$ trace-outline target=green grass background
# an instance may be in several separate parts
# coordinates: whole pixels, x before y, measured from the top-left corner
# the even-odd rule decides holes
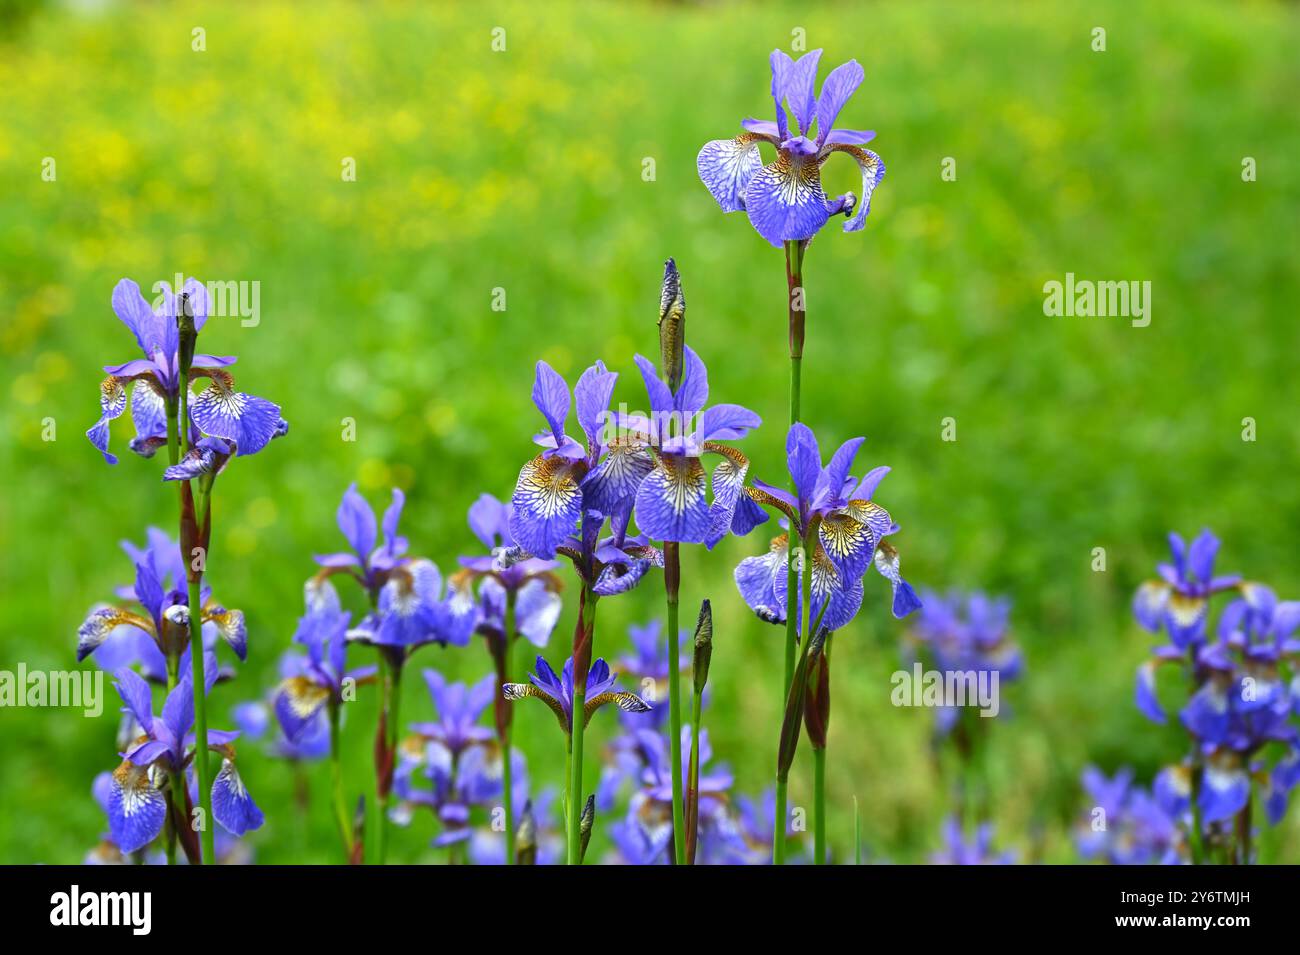
[[[757,475],[782,482],[786,381],[783,260],[737,215],[723,217],[696,177],[694,158],[704,140],[733,135],[743,116],[769,117],[767,54],[801,28],[826,65],[859,58],[868,80],[841,117],[849,128],[874,128],[888,171],[863,234],[828,227],[808,252],[809,329],[803,409],[826,447],[865,433],[860,465],[892,465],[879,497],[899,522],[905,574],[918,585],[1009,593],[1028,672],[1002,695],[1012,714],[994,726],[988,759],[998,843],[1031,860],[1071,861],[1083,765],[1134,765],[1143,783],[1184,750],[1179,728],[1151,726],[1132,707],[1133,672],[1150,644],[1128,614],[1129,594],[1163,556],[1165,532],[1212,526],[1224,541],[1222,566],[1300,595],[1295,228],[1300,187],[1296,8],[1278,4],[481,4],[7,4],[0,63],[0,668],[69,668],[82,615],[132,573],[116,542],[174,522],[174,495],[158,481],[162,464],[126,454],[126,418],[113,432],[123,463],[109,469],[81,435],[96,418],[100,365],[134,357],[134,341],[109,310],[110,289],[124,275],[146,286],[176,273],[261,282],[261,325],[214,320],[201,350],[239,355],[239,386],[281,402],[292,433],[220,477],[210,579],[221,600],[246,611],[252,652],[237,681],[214,692],[212,723],[228,727],[231,706],[270,690],[317,553],[337,548],[336,500],[353,479],[378,504],[401,485],[412,547],[447,567],[473,546],[464,511],[482,490],[507,495],[538,421],[529,399],[534,360],[543,356],[570,379],[598,356],[623,374],[616,397],[642,402],[632,353],[653,354],[661,261],[675,255],[685,278],[690,343],[708,360],[713,398],[752,406],[768,423],[745,443]],[[832,847],[847,857],[856,795],[870,852],[897,861],[922,861],[936,848],[952,785],[929,751],[930,713],[889,705],[903,627],[888,616],[887,585],[872,576],[865,613],[836,641],[829,794]],[[94,773],[114,766],[112,701],[99,721],[61,710],[0,710],[0,861],[77,862],[106,826],[88,791]],[[731,567],[766,544],[758,534],[684,555],[684,604],[712,597],[717,624],[708,730],[743,792],[758,793],[771,779],[783,637],[748,614],[731,584]],[[336,860],[323,763],[310,769],[311,807],[298,813],[287,767],[245,745],[240,764],[269,821],[250,841],[262,862]],[[1154,321],[1142,330],[1121,319],[1044,317],[1042,284],[1069,271],[1081,278],[1151,280]],[[661,612],[658,576],[630,595],[601,603],[597,652],[618,657],[629,625]],[[563,750],[549,712],[524,707],[516,725],[536,778],[559,785]],[[366,791],[375,700],[367,694],[349,711],[348,792]],[[466,679],[488,672],[479,644],[416,659]],[[397,861],[440,861],[424,818],[392,840]],[[1261,840],[1264,861],[1300,860],[1298,813]],[[827,192],[857,189],[856,171],[843,156],[828,163]],[[418,680],[408,681],[404,717],[432,712]],[[792,803],[809,804],[811,762],[801,752]],[[574,621],[569,604],[549,656],[559,660]],[[590,753],[614,732],[613,717],[592,722]],[[357,182],[341,182],[342,157],[356,157]],[[1107,548],[1107,571],[1091,571],[1092,548]],[[959,440],[940,441],[941,419],[952,416]],[[957,181],[940,179],[943,157],[957,159]],[[1242,442],[1242,418],[1257,421],[1258,441]],[[1258,181],[1242,182],[1245,156],[1258,161]],[[206,29],[206,52],[191,51],[192,28]],[[57,160],[57,182],[40,178],[45,156]],[[490,50],[496,26],[506,28],[507,51]],[[495,287],[508,293],[506,312],[490,309]],[[339,439],[347,417],[356,419],[356,443]],[[1090,48],[1097,26],[1107,29],[1107,51]],[[43,419],[55,419],[58,440],[42,441]]]

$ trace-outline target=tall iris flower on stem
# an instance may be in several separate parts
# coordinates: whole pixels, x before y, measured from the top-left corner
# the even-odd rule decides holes
[[[416,649],[429,644],[465,646],[473,632],[478,613],[471,600],[444,585],[439,569],[428,559],[407,556],[408,540],[398,532],[406,495],[394,487],[389,505],[380,521],[353,483],[345,492],[336,515],[338,527],[352,549],[348,551],[314,557],[321,568],[317,581],[338,574],[351,575],[366,592],[372,611],[347,635],[349,639],[377,647],[381,680],[381,706],[375,741],[375,807],[378,838],[374,858],[382,865],[386,857],[388,820],[397,752],[402,677],[406,661]]]
[[[131,411],[137,434],[129,446],[141,456],[150,457],[165,443],[169,462],[163,479],[178,482],[180,545],[187,581],[187,625],[201,619],[203,576],[210,560],[211,498],[215,479],[231,457],[254,454],[288,430],[278,406],[265,399],[236,391],[228,368],[236,359],[196,353],[197,339],[209,316],[207,288],[195,279],[187,280],[178,294],[163,282],[157,308],[146,302],[135,282],[124,279],[113,290],[112,306],[119,319],[131,330],[145,358],[105,367],[108,376],[101,384],[101,417],[86,435],[110,465],[118,461],[108,450],[110,422],[126,411],[126,384],[131,384]],[[194,763],[204,820],[212,818],[203,653],[191,653],[192,684],[197,690],[193,703],[196,746]],[[215,860],[214,829],[205,824],[201,831],[202,862]],[[168,658],[168,689],[177,686],[179,655]],[[210,387],[192,397],[191,382],[206,377]]]
[[[1168,720],[1156,694],[1156,668],[1162,664],[1181,665],[1188,683],[1188,699],[1179,716],[1192,742],[1186,768],[1190,771],[1191,849],[1195,864],[1220,856],[1225,862],[1252,862],[1253,779],[1268,779],[1269,791],[1265,804],[1268,821],[1275,825],[1285,813],[1290,791],[1300,780],[1300,731],[1292,718],[1300,706],[1300,689],[1283,675],[1300,657],[1300,601],[1279,601],[1271,588],[1233,576],[1216,576],[1213,569],[1220,541],[1206,529],[1188,545],[1176,534],[1169,535],[1173,561],[1158,566],[1159,579],[1142,585],[1134,598],[1134,613],[1140,625],[1153,632],[1165,631],[1170,642],[1153,649],[1153,658],[1138,668],[1136,707],[1155,723]],[[1236,594],[1220,613],[1213,636],[1209,624],[1210,598],[1225,593]]]
[[[532,398],[548,427],[533,439],[545,450],[522,467],[512,498],[508,529],[516,545],[498,557],[503,568],[531,557],[549,560],[560,554],[571,561],[582,585],[572,651],[574,709],[581,709],[586,698],[594,643],[597,600],[601,597],[621,593],[636,586],[652,565],[663,565],[663,556],[642,537],[628,537],[627,531],[638,486],[653,465],[646,448],[611,434],[609,403],[617,376],[599,362],[586,369],[574,387],[572,402],[567,382],[544,361],[537,362]],[[571,771],[566,782],[567,863],[580,864],[584,720],[576,720],[571,730]],[[576,403],[578,421],[586,437],[585,445],[565,434],[571,403]],[[612,535],[601,538],[607,521]]]
[[[529,558],[505,564],[498,556],[510,553],[516,544],[508,531],[512,506],[484,493],[469,509],[469,526],[491,555],[460,557],[462,569],[453,580],[453,587],[462,588],[478,581],[479,633],[483,635],[496,671],[494,714],[497,735],[502,751],[504,793],[513,793],[512,730],[513,707],[501,687],[512,680],[514,672],[514,644],[520,635],[540,649],[544,647],[557,624],[562,605],[559,593],[563,584],[553,572],[559,565],[554,561]],[[515,799],[505,799],[505,862],[515,864]]]
[[[540,699],[551,709],[566,737],[568,780],[581,779],[574,767],[582,731],[598,709],[612,703],[625,712],[647,712],[651,707],[635,693],[617,690],[617,675],[613,673],[603,659],[597,659],[590,665],[584,694],[580,689],[575,678],[577,666],[573,656],[566,661],[560,675],[556,674],[543,657],[539,656],[536,661],[536,672],[530,675],[528,684],[506,684],[502,689],[509,700],[532,698]],[[590,824],[583,832],[582,811],[566,810],[570,816],[567,831],[567,861],[569,865],[581,864],[590,832]],[[579,792],[571,787],[566,795],[570,806],[581,802]],[[588,815],[595,811],[589,800]]]
[[[837,67],[827,75],[819,94],[815,96],[816,76],[822,50],[810,51],[796,61],[779,49],[770,54],[771,92],[775,109],[775,121],[747,119],[740,123],[744,131],[734,139],[710,141],[703,146],[696,160],[700,178],[725,213],[744,210],[758,233],[774,246],[785,249],[789,357],[789,424],[793,425],[801,419],[801,376],[806,324],[806,298],[803,271],[804,257],[811,240],[833,215],[845,215],[844,232],[858,231],[864,228],[872,194],[886,174],[881,157],[862,147],[874,138],[874,132],[834,128],[840,112],[864,80],[864,71],[855,59]],[[832,200],[825,195],[819,173],[824,162],[835,152],[845,153],[857,162],[862,174],[862,196],[846,193]],[[788,695],[794,679],[794,646],[787,645],[784,690]],[[796,587],[787,587],[785,618],[795,619]],[[764,167],[760,153],[760,142],[776,147],[776,159]],[[795,549],[790,548],[788,574],[789,581],[795,581]]]
[[[150,685],[134,671],[124,668],[117,673],[116,689],[141,732],[122,754],[124,760],[113,774],[106,805],[113,840],[125,855],[143,848],[159,835],[168,819],[168,800],[159,783],[164,779],[170,796],[170,821],[192,863],[200,862],[199,847],[189,823],[192,809],[185,776],[202,754],[194,729],[196,699],[190,673],[185,673],[167,695],[160,717],[153,714]],[[223,758],[221,769],[212,782],[207,802],[214,807],[214,819],[235,836],[262,826],[263,816],[249,794],[235,766],[234,742],[239,733],[212,729],[205,743]],[[201,672],[209,689],[217,674],[212,657]]]
[[[320,714],[325,711],[328,718],[333,807],[346,860],[355,861],[353,828],[342,788],[341,743],[341,712],[343,703],[354,699],[355,687],[374,680],[377,670],[374,666],[352,669],[346,667],[347,633],[351,615],[341,609],[337,592],[328,580],[312,580],[306,586],[306,613],[300,618],[294,640],[307,648],[307,659],[281,682],[275,697],[274,710],[289,744],[304,744],[318,727]]]
[[[861,146],[874,139],[874,132],[833,128],[838,114],[864,80],[864,70],[854,59],[832,70],[823,83],[819,97],[814,95],[817,68],[822,51],[818,48],[795,61],[778,49],[771,54],[771,92],[775,107],[775,122],[747,119],[740,124],[745,131],[733,139],[706,142],[697,159],[698,175],[725,212],[746,211],[755,230],[772,245],[784,248],[786,259],[790,361],[790,423],[800,419],[800,379],[805,327],[803,260],[809,242],[834,214],[847,216],[844,232],[861,231],[869,212],[871,195],[886,173],[881,158]],[[821,165],[835,152],[846,153],[858,163],[862,173],[862,197],[849,193],[829,200],[819,180]],[[762,165],[760,143],[770,144],[778,151],[774,162]]]
[[[787,463],[794,494],[756,480],[745,492],[756,502],[780,512],[788,532],[772,540],[768,554],[744,559],[734,572],[737,586],[749,606],[765,621],[786,624],[786,670],[791,674],[778,758],[776,802],[779,820],[785,820],[788,772],[804,715],[808,679],[814,680],[813,705],[816,717],[809,725],[816,761],[824,760],[825,730],[829,720],[829,654],[824,650],[810,660],[811,637],[843,628],[859,611],[863,598],[862,577],[871,565],[892,584],[892,614],[901,619],[921,605],[911,586],[901,577],[898,552],[885,538],[899,531],[888,512],[870,499],[889,469],[878,466],[858,481],[849,474],[864,437],[845,441],[823,468],[817,439],[805,424],[795,423],[787,436]],[[781,864],[785,855],[784,839],[774,841],[774,862]]]
[[[652,412],[649,419],[632,419],[627,423],[642,431],[632,433],[631,445],[643,440],[653,454],[654,466],[638,486],[635,505],[638,528],[652,539],[663,541],[669,657],[678,655],[681,543],[704,543],[710,550],[739,522],[744,533],[765,516],[742,495],[749,462],[739,451],[714,439],[739,439],[762,422],[758,415],[736,404],[723,404],[705,408],[708,397],[707,369],[697,354],[685,345],[685,302],[675,261],[667,260],[661,294],[659,329],[663,379],[652,362],[638,354],[635,359],[647,388]],[[671,765],[674,790],[674,857],[677,865],[687,864],[687,834],[681,772],[681,687],[677,670],[669,670]],[[713,472],[713,505],[707,501],[707,476],[700,459],[707,452],[723,458]]]

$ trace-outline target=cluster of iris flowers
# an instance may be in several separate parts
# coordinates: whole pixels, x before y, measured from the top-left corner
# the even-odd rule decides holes
[[[1176,716],[1186,736],[1186,750],[1156,774],[1149,790],[1134,784],[1134,772],[1123,766],[1109,779],[1094,766],[1085,771],[1083,784],[1093,804],[1080,824],[1078,842],[1082,853],[1119,864],[1208,863],[1246,864],[1255,861],[1256,804],[1262,804],[1264,822],[1277,825],[1287,812],[1290,795],[1300,778],[1300,601],[1281,601],[1267,585],[1214,572],[1220,542],[1207,528],[1189,543],[1176,533],[1169,534],[1171,560],[1157,565],[1157,578],[1140,586],[1132,602],[1135,619],[1142,628],[1164,639],[1138,669],[1135,694],[1136,708],[1155,724],[1167,724],[1171,718],[1162,699],[1181,686],[1181,705]]]
[[[833,638],[879,597],[863,584],[872,569],[887,580],[894,618],[920,611],[910,645],[941,669],[1018,676],[1020,653],[1007,634],[1007,603],[978,596],[919,596],[901,575],[896,522],[875,497],[889,467],[852,472],[864,438],[845,439],[827,459],[801,414],[806,252],[831,217],[845,216],[844,232],[862,230],[885,164],[864,146],[875,134],[834,125],[865,74],[856,60],[833,69],[817,91],[818,49],[795,60],[777,50],[770,60],[774,121],[745,119],[736,138],[705,143],[696,161],[701,180],[725,212],[744,211],[758,235],[785,253],[790,369],[785,474],[774,485],[756,477],[738,443],[763,422],[742,404],[711,402],[707,364],[686,342],[686,302],[676,262],[666,263],[659,306],[659,360],[634,356],[651,413],[628,416],[610,408],[618,374],[596,359],[572,384],[543,360],[536,363],[531,397],[542,420],[507,501],[483,493],[469,509],[469,526],[483,547],[445,574],[399,532],[405,496],[396,488],[381,517],[352,485],[344,494],[336,516],[346,549],[320,556],[304,587],[304,609],[272,692],[235,708],[236,732],[207,726],[207,697],[216,683],[235,677],[223,654],[247,657],[244,615],[217,603],[209,590],[212,499],[218,476],[237,457],[255,454],[288,430],[276,404],[235,390],[230,358],[196,353],[208,310],[207,290],[194,279],[150,305],[130,280],[114,289],[111,306],[135,337],[145,357],[105,368],[99,419],[86,435],[108,463],[110,423],[129,407],[136,432],[128,447],[146,459],[167,448],[163,480],[178,486],[178,539],[151,527],[144,547],[125,545],[136,575],[114,604],[95,607],[80,629],[77,654],[112,672],[124,704],[117,768],[99,775],[92,790],[107,815],[109,832],[87,861],[232,862],[252,858],[241,837],[264,821],[237,768],[236,738],[258,740],[299,772],[299,804],[308,805],[302,763],[328,759],[341,861],[384,863],[392,825],[407,826],[425,808],[437,822],[434,847],[456,863],[582,864],[599,816],[612,846],[604,861],[632,864],[784,863],[793,843],[799,862],[827,863],[825,777]],[[1187,757],[1158,777],[1152,794],[1090,769],[1084,783],[1110,823],[1080,839],[1082,851],[1122,861],[1250,860],[1255,781],[1266,780],[1268,819],[1279,819],[1300,773],[1294,716],[1300,691],[1284,682],[1300,613],[1262,586],[1211,575],[1216,541],[1204,534],[1188,547],[1174,537],[1174,561],[1137,597],[1138,620],[1170,640],[1139,673],[1138,707],[1163,722],[1154,676],[1158,663],[1180,664],[1190,687],[1181,718],[1190,738]],[[766,549],[733,568],[738,595],[761,620],[785,630],[784,669],[773,788],[754,799],[735,793],[727,765],[714,761],[705,723],[713,629],[712,605],[704,601],[694,631],[679,627],[682,544],[714,549],[727,535],[745,536],[775,516],[778,527]],[[940,709],[935,740],[952,742],[964,766],[939,863],[1006,862],[1015,856],[993,851],[986,809],[966,781],[983,727],[967,713]],[[488,656],[481,680],[451,684],[435,667],[420,671],[437,717],[403,726],[401,704],[410,658],[425,646],[469,648],[480,636]],[[564,748],[564,791],[531,789],[527,756],[513,744],[514,706],[527,699],[546,705]],[[662,578],[665,618],[631,630],[632,653],[609,665],[597,649],[614,650],[597,628],[599,603]],[[344,776],[340,755],[349,703],[368,684],[379,694],[372,778],[360,785]],[[805,736],[814,756],[811,846],[793,823],[786,792],[796,749]],[[599,786],[585,792],[586,728],[603,708],[617,713],[618,732],[601,748]],[[862,174],[861,194],[825,195],[819,169],[836,152],[854,159]],[[550,649],[566,591],[575,596],[577,617],[571,646],[523,665],[517,646]],[[1211,597],[1234,593],[1211,639],[1207,622]],[[365,609],[353,614],[336,586],[348,580]]]

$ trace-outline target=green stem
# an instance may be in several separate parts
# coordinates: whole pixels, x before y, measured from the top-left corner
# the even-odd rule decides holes
[[[801,396],[801,372],[805,327],[805,305],[803,292],[802,267],[804,247],[800,241],[789,241],[784,244],[786,260],[790,368],[789,409],[789,422],[791,426],[800,420]],[[786,637],[782,702],[788,697],[794,673],[799,631],[797,604],[798,573],[796,562],[798,558],[793,538],[788,549],[786,627]],[[776,788],[776,807],[773,852],[773,864],[783,864],[785,857],[785,822],[787,814],[787,781],[778,777]]]
[[[582,661],[574,660],[574,686],[571,722],[571,744],[572,754],[568,796],[567,861],[568,865],[580,865],[582,861],[580,823],[583,798],[583,741],[585,726],[585,705],[587,674],[594,649],[594,623],[597,597],[588,584],[584,584],[579,626],[583,631],[579,638],[586,643]]]
[[[385,723],[386,734],[385,739],[387,764],[385,768],[386,775],[391,775],[391,763],[396,760],[396,753],[400,732],[401,684],[404,668],[401,663],[395,663],[389,670],[389,693],[387,703],[387,717]],[[392,783],[390,777],[386,782],[384,795],[379,806],[379,817],[377,821],[378,837],[378,865],[385,865],[388,842],[389,814],[392,802]]]
[[[328,704],[330,732],[330,755],[333,805],[344,850],[345,860],[350,861],[353,849],[352,828],[346,803],[343,796],[341,760],[340,755],[340,704],[332,701]]]
[[[686,825],[684,811],[681,741],[681,692],[678,662],[680,658],[679,638],[680,551],[678,542],[664,541],[664,577],[667,600],[667,632],[669,699],[669,740],[671,771],[674,860],[677,865],[686,865]]]
[[[512,718],[506,723],[500,743],[502,748],[506,851],[507,865],[514,865],[516,861],[515,850],[515,827],[513,805],[512,740]],[[503,682],[510,682],[513,675],[514,637],[517,593],[513,588],[507,588],[503,621],[504,659]],[[504,706],[512,707],[511,703],[507,701]],[[497,693],[504,692],[498,687]]]

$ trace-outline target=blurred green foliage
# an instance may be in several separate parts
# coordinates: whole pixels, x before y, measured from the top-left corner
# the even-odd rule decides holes
[[[480,491],[507,495],[538,422],[528,396],[537,357],[572,377],[598,356],[622,373],[617,399],[642,402],[632,354],[653,354],[661,260],[675,255],[684,273],[690,342],[709,362],[713,398],[753,406],[769,423],[744,444],[760,477],[782,482],[786,384],[783,260],[737,215],[724,218],[696,178],[694,158],[704,140],[733,135],[744,116],[769,117],[767,53],[802,29],[830,66],[856,56],[868,78],[841,118],[849,128],[874,128],[888,171],[862,235],[828,228],[807,253],[809,324],[803,409],[825,446],[866,433],[860,465],[893,465],[878,497],[900,522],[904,571],[917,585],[1009,593],[1028,671],[1005,695],[988,756],[998,843],[1030,860],[1071,861],[1082,767],[1134,765],[1142,782],[1183,751],[1180,730],[1150,726],[1132,707],[1133,671],[1150,644],[1129,618],[1128,596],[1163,555],[1166,530],[1212,526],[1225,542],[1221,566],[1300,595],[1295,529],[1300,518],[1295,229],[1300,186],[1296,10],[1276,4],[484,4],[60,4],[24,16],[0,40],[0,363],[0,667],[69,668],[82,614],[132,573],[116,542],[174,522],[175,495],[159,482],[160,464],[126,454],[126,418],[114,430],[122,464],[107,468],[81,434],[96,419],[100,365],[134,358],[134,341],[109,311],[109,290],[124,275],[146,286],[175,274],[261,282],[261,324],[214,319],[201,350],[239,355],[239,386],[282,402],[292,433],[219,479],[210,579],[221,600],[248,613],[251,654],[237,681],[214,692],[212,724],[228,727],[231,706],[270,691],[316,553],[337,548],[334,507],[352,479],[378,504],[393,484],[407,489],[411,544],[446,567],[475,546],[463,518]],[[855,795],[870,856],[917,862],[936,849],[952,786],[930,749],[931,714],[888,703],[903,627],[889,617],[886,584],[872,577],[865,614],[836,641],[829,776],[832,847],[849,859]],[[76,862],[106,826],[88,791],[95,772],[114,766],[114,697],[98,721],[57,710],[0,710],[0,860]],[[766,545],[761,532],[708,553],[686,547],[684,602],[713,598],[716,633],[707,729],[744,792],[769,784],[776,740],[782,635],[744,610],[730,568]],[[250,840],[261,862],[336,860],[323,765],[309,768],[310,809],[295,810],[293,773],[247,744],[240,762],[269,822]],[[1070,271],[1080,278],[1151,280],[1154,321],[1044,317],[1042,285]],[[601,606],[597,653],[620,656],[627,626],[661,612],[658,578]],[[564,756],[549,713],[521,708],[517,732],[537,781],[559,785]],[[374,700],[367,696],[348,711],[349,791],[367,792]],[[466,679],[488,672],[480,643],[416,660]],[[396,860],[437,860],[424,818],[393,839]],[[1295,813],[1262,841],[1264,860],[1297,859]],[[828,163],[827,192],[857,189],[856,170],[842,157]],[[407,681],[404,718],[431,712],[419,680]],[[806,751],[791,786],[794,806],[812,798]],[[569,605],[548,657],[562,660],[575,609]],[[613,733],[613,714],[592,723],[590,752]],[[939,440],[944,417],[956,419],[958,441]],[[1258,441],[1241,441],[1244,417],[1257,421]],[[940,179],[943,157],[956,158],[957,180]],[[1258,161],[1258,181],[1241,179],[1245,156]],[[356,443],[340,440],[343,419],[356,419]],[[1106,572],[1091,570],[1094,547],[1107,549]],[[1107,29],[1106,52],[1090,47],[1095,26]],[[344,157],[356,159],[357,181],[342,181]],[[506,51],[490,49],[496,26],[506,28]],[[43,158],[56,160],[57,180],[42,180]],[[506,311],[490,309],[495,288],[506,289]]]

